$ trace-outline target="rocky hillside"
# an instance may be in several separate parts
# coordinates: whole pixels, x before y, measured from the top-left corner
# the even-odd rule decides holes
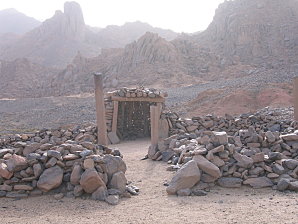
[[[273,0],[237,0],[235,1],[226,1],[220,5],[216,11],[213,21],[205,31],[196,36],[198,43],[202,44],[220,56],[221,62],[221,66],[243,63],[253,65],[263,66],[271,68],[276,68],[292,62],[297,62],[297,39],[298,33],[297,29],[298,15],[298,2],[295,0]]]
[[[13,61],[6,61],[0,60],[0,87],[1,91],[0,98],[28,97],[39,97],[41,92],[44,92],[48,87],[49,89],[48,81],[52,77],[58,72],[58,70],[52,69],[47,68],[38,64],[34,64],[25,58],[21,58]]]
[[[17,10],[10,8],[12,9],[5,9],[0,11],[0,34],[7,33],[23,34],[35,28],[41,24],[41,22],[31,17],[29,17],[22,13],[17,11]]]
[[[279,106],[277,105],[289,106],[292,101],[291,97],[292,79],[296,76],[298,67],[296,45],[298,35],[296,27],[298,23],[298,2],[294,0],[257,0],[237,0],[223,2],[216,11],[213,21],[205,31],[191,35],[181,35],[171,41],[172,37],[164,38],[157,34],[148,32],[123,48],[106,49],[94,57],[86,57],[85,51],[71,52],[76,56],[73,60],[64,48],[75,42],[85,44],[90,36],[96,44],[99,36],[106,36],[118,34],[125,40],[130,40],[123,30],[128,31],[133,24],[127,24],[122,27],[111,27],[95,32],[86,29],[82,17],[77,13],[72,26],[85,31],[85,36],[80,31],[76,36],[71,28],[63,30],[63,34],[59,40],[68,40],[66,45],[60,45],[61,54],[55,52],[56,57],[50,57],[45,61],[54,63],[64,54],[64,59],[68,58],[71,63],[49,78],[46,82],[48,87],[41,91],[38,96],[48,96],[69,95],[93,91],[93,78],[90,74],[95,71],[101,72],[106,75],[106,87],[128,86],[143,85],[167,89],[170,95],[168,102],[170,106],[180,102],[177,107],[191,108],[196,113],[205,113],[214,109],[234,113],[239,113],[260,108],[268,105]],[[63,13],[59,12],[47,23],[52,24],[55,17],[59,21],[66,16],[71,15],[74,9],[71,7]],[[269,93],[276,89],[275,99],[269,99]],[[110,44],[116,39],[110,38],[108,42],[104,42],[102,37],[101,43]],[[9,89],[10,92],[20,96],[17,89]],[[93,48],[87,53],[92,54],[98,49]],[[40,53],[47,45],[41,45],[41,50],[36,51]],[[26,96],[35,96],[28,90]],[[119,46],[124,43],[114,42],[115,46]],[[241,106],[235,105],[234,101],[240,102]],[[56,44],[49,48],[54,51]],[[133,23],[137,26],[141,26],[141,23]],[[66,4],[66,8],[70,6]],[[37,58],[45,58],[41,56]]]

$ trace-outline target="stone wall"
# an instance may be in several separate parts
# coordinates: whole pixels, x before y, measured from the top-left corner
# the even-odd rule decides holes
[[[125,176],[126,166],[119,151],[108,148],[104,146],[95,144],[96,136],[96,127],[85,127],[87,128],[74,127],[74,128],[51,130],[42,130],[32,134],[28,134],[4,136],[0,136],[0,197],[20,198],[46,194],[54,194],[57,199],[64,197],[90,197],[95,200],[101,200],[106,201],[111,204],[117,204],[120,197],[130,197],[131,194],[136,195],[138,190],[135,186],[127,186],[127,181]]]
[[[235,118],[228,115],[224,117],[217,117],[210,115],[202,117],[195,117],[191,119],[183,119],[173,113],[166,113],[162,116],[166,116],[169,123],[171,136],[170,137],[160,141],[155,151],[149,150],[148,157],[154,160],[162,160],[171,164],[168,168],[169,171],[179,170],[168,184],[167,190],[168,194],[188,195],[192,194],[197,195],[206,194],[202,190],[210,188],[216,184],[225,187],[240,187],[243,185],[248,185],[255,188],[270,187],[280,190],[293,190],[298,191],[298,139],[297,122],[290,120],[276,120],[274,116],[258,114],[248,114]]]

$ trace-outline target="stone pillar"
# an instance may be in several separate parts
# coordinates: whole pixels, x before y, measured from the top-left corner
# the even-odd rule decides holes
[[[103,88],[103,75],[100,73],[94,73],[95,91],[96,110],[97,126],[98,130],[97,134],[98,136],[97,143],[103,145],[107,145],[108,143],[107,135],[107,131],[105,115],[104,93]]]
[[[294,97],[293,95],[294,101],[294,118],[297,122],[298,120],[298,77],[297,77],[295,78],[294,79]]]

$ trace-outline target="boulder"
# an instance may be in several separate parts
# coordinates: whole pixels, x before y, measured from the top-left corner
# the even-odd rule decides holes
[[[271,131],[267,131],[265,134],[266,137],[268,142],[271,143],[275,142],[275,136]]]
[[[218,179],[218,183],[221,187],[230,188],[237,188],[241,187],[243,180],[241,178],[229,177],[223,177]]]
[[[285,141],[298,141],[298,135],[297,135],[293,133],[294,134],[291,134],[281,135],[280,138]]]
[[[31,153],[35,152],[41,145],[40,143],[33,143],[25,147],[23,151],[23,155],[26,156]]]
[[[298,165],[298,160],[294,159],[286,159],[282,160],[282,165],[291,170],[294,170]]]
[[[277,190],[282,191],[286,190],[288,188],[290,181],[286,179],[282,178],[278,181],[277,186]]]
[[[81,175],[83,172],[83,171],[80,165],[75,165],[73,168],[72,172],[71,173],[70,180],[71,184],[76,185],[78,185],[80,183]]]
[[[211,176],[217,179],[221,176],[221,173],[218,167],[209,161],[204,157],[200,155],[197,155],[193,157],[193,159],[197,164],[200,169]]]
[[[0,149],[0,158],[1,158],[6,154],[8,153],[13,154],[14,150],[12,149]]]
[[[7,165],[4,163],[0,163],[0,177],[7,179],[9,179],[13,176],[13,172],[8,171]]]
[[[254,188],[261,188],[274,186],[273,185],[272,181],[269,178],[265,177],[259,177],[257,178],[250,178],[244,181],[243,184],[252,186]]]
[[[226,132],[213,132],[214,137],[214,141],[218,144],[220,145],[224,145],[228,144],[228,137]]]
[[[90,158],[89,159],[85,159],[83,165],[84,169],[90,169],[94,168],[94,160]]]
[[[102,187],[97,188],[97,190],[93,192],[91,198],[94,200],[106,201],[104,200],[107,198],[108,194],[107,188],[104,186],[100,186]]]
[[[188,188],[186,189],[181,189],[177,191],[177,195],[180,196],[188,196],[192,193],[190,189]]]
[[[200,181],[200,178],[201,174],[196,162],[193,159],[182,166],[177,172],[170,182],[169,185],[166,190],[168,194],[176,194],[178,190],[189,188],[192,188],[196,183]]]
[[[118,172],[121,171],[124,173],[125,173],[127,169],[126,165],[122,159],[122,158],[118,156],[106,155],[105,154],[104,159],[103,159],[106,165],[106,170],[109,177],[110,178],[111,178],[113,174]]]
[[[109,132],[107,135],[109,139],[112,144],[116,144],[120,143],[120,140],[118,136],[115,132]]]
[[[121,170],[120,172],[114,173],[110,182],[109,187],[112,188],[116,189],[123,193],[124,192],[126,188],[127,180],[123,172]]]
[[[242,155],[237,152],[236,151],[233,155],[234,159],[238,162],[237,165],[244,168],[250,168],[253,164],[254,163],[253,159],[245,155]]]
[[[26,158],[15,154],[14,153],[10,159],[8,159],[7,164],[8,170],[12,172],[17,172],[27,168],[28,166],[28,164]]]
[[[38,163],[37,163],[33,165],[33,172],[35,177],[38,178],[41,174],[43,170],[40,164]]]
[[[51,190],[60,186],[62,182],[63,176],[63,171],[59,166],[55,166],[45,170],[41,175],[37,183],[37,187],[41,190],[45,192],[47,192]]]
[[[107,196],[105,200],[108,204],[113,205],[117,205],[119,202],[119,196],[117,195],[110,195],[108,196]]]
[[[295,182],[290,182],[288,188],[290,189],[288,190],[297,191],[298,193],[298,181],[293,181]]]
[[[97,189],[102,186],[105,186],[105,184],[103,180],[100,177],[95,169],[87,169],[82,175],[80,180],[80,184],[83,188],[86,193],[92,193]]]

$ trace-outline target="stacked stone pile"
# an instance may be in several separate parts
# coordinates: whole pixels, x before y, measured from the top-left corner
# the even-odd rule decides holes
[[[86,129],[72,128],[74,129],[43,130],[33,134],[14,135],[0,138],[0,197],[5,197],[18,198],[46,194],[55,194],[55,198],[70,197],[90,197],[95,200],[99,200],[106,201],[111,204],[117,204],[119,201],[119,197],[130,197],[131,194],[136,195],[138,190],[136,187],[127,185],[127,181],[125,175],[126,169],[126,165],[119,150],[114,150],[100,145],[94,144],[96,128],[88,127]]]
[[[158,147],[154,149],[150,148],[148,153],[148,157],[154,160],[162,160],[171,164],[168,170],[178,170],[173,178],[168,185],[167,190],[168,194],[188,195],[192,194],[197,195],[202,195],[206,194],[202,190],[207,189],[215,185],[232,188],[244,185],[248,185],[254,188],[271,187],[282,191],[287,190],[291,190],[298,191],[298,138],[297,123],[290,120],[286,121],[278,121],[270,117],[256,114],[252,115],[243,115],[238,118],[234,118],[228,115],[222,118],[209,115],[204,117],[196,117],[192,119],[183,119],[174,114],[163,114],[168,120],[173,135],[159,142]]]
[[[241,129],[247,129],[253,125],[257,132],[261,130],[266,131],[290,133],[298,128],[297,122],[290,119],[283,119],[280,117],[280,113],[276,112],[269,113],[269,112],[260,111],[256,113],[243,114],[236,118],[228,114],[224,117],[219,117],[212,115],[208,115],[199,117],[187,118],[181,118],[175,113],[170,112],[166,112],[161,116],[167,118],[170,128],[170,134],[176,134],[181,132],[185,132],[189,133],[196,132],[197,135],[199,131],[209,130],[214,131],[225,131],[230,135],[234,135]]]
[[[131,98],[139,98],[143,97],[145,98],[149,97],[150,98],[165,97],[168,95],[156,89],[152,88],[146,88],[142,87],[132,88],[123,87],[123,88],[108,93],[108,96],[115,96]]]

